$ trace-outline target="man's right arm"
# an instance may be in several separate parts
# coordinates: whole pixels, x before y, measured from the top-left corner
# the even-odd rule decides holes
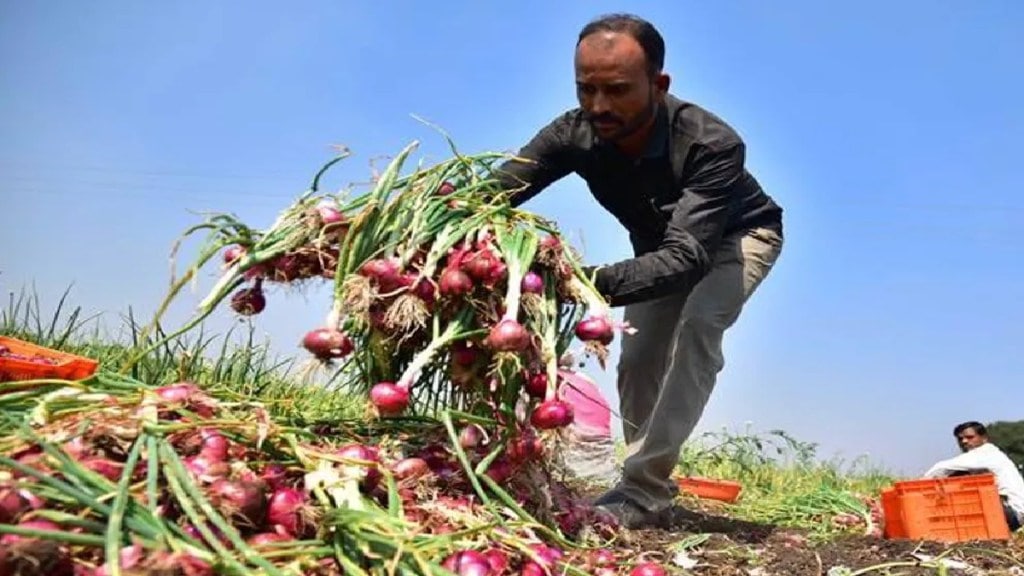
[[[978,449],[974,449],[960,454],[952,458],[938,462],[931,467],[924,475],[925,478],[935,478],[948,476],[955,472],[967,472],[979,470],[990,470],[992,466],[988,451]]]
[[[512,205],[519,206],[538,194],[549,185],[572,172],[574,168],[572,159],[571,138],[571,125],[568,115],[563,115],[542,128],[514,157],[506,161],[497,168],[494,175],[499,179],[502,189],[510,192]]]

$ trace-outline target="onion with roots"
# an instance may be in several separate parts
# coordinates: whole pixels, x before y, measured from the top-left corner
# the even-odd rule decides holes
[[[0,547],[0,576],[73,576],[77,570],[67,549],[54,540],[44,539],[28,539]]]
[[[354,345],[351,339],[341,331],[329,328],[318,328],[307,333],[302,340],[303,347],[319,360],[327,360],[343,358],[353,351]]]
[[[575,335],[581,340],[586,342],[595,341],[607,346],[614,340],[614,328],[610,319],[603,316],[589,316],[578,323],[575,329]]]
[[[500,259],[488,248],[484,248],[475,252],[462,262],[462,269],[474,280],[487,284],[492,283],[498,279],[504,271],[504,266]]]
[[[230,306],[237,313],[244,316],[259,314],[266,308],[266,299],[262,290],[261,279],[257,278],[253,287],[245,288],[239,290],[232,295]]]
[[[302,262],[299,255],[290,253],[285,253],[275,258],[269,262],[271,269],[268,279],[279,282],[289,282],[299,279],[302,273]]]
[[[237,525],[250,529],[254,529],[262,526],[266,518],[267,508],[268,503],[263,484],[258,482],[239,480],[218,479],[209,486],[206,491],[209,498],[220,511]]]

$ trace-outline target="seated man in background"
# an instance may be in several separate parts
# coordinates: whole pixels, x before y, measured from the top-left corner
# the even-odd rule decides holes
[[[1002,502],[1007,521],[1011,531],[1020,529],[1024,520],[1024,479],[1017,467],[1003,451],[989,442],[986,427],[978,422],[972,421],[957,425],[954,429],[954,434],[963,453],[957,456],[934,464],[925,474],[925,478],[933,478],[993,472]]]

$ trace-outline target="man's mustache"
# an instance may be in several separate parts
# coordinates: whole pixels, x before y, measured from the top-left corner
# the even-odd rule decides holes
[[[588,121],[592,123],[598,122],[613,123],[622,124],[621,119],[610,114],[604,113],[606,114],[590,115],[587,116]]]

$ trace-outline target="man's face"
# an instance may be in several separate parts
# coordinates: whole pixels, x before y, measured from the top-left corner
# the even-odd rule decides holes
[[[957,439],[962,451],[965,452],[983,445],[987,439],[972,428],[968,428],[957,435]]]
[[[628,34],[613,32],[598,32],[585,37],[577,47],[575,61],[577,95],[581,106],[599,138],[606,141],[618,142],[645,129],[650,125],[658,105],[668,87],[668,77],[662,73],[653,77],[648,70],[645,54],[639,43]]]

